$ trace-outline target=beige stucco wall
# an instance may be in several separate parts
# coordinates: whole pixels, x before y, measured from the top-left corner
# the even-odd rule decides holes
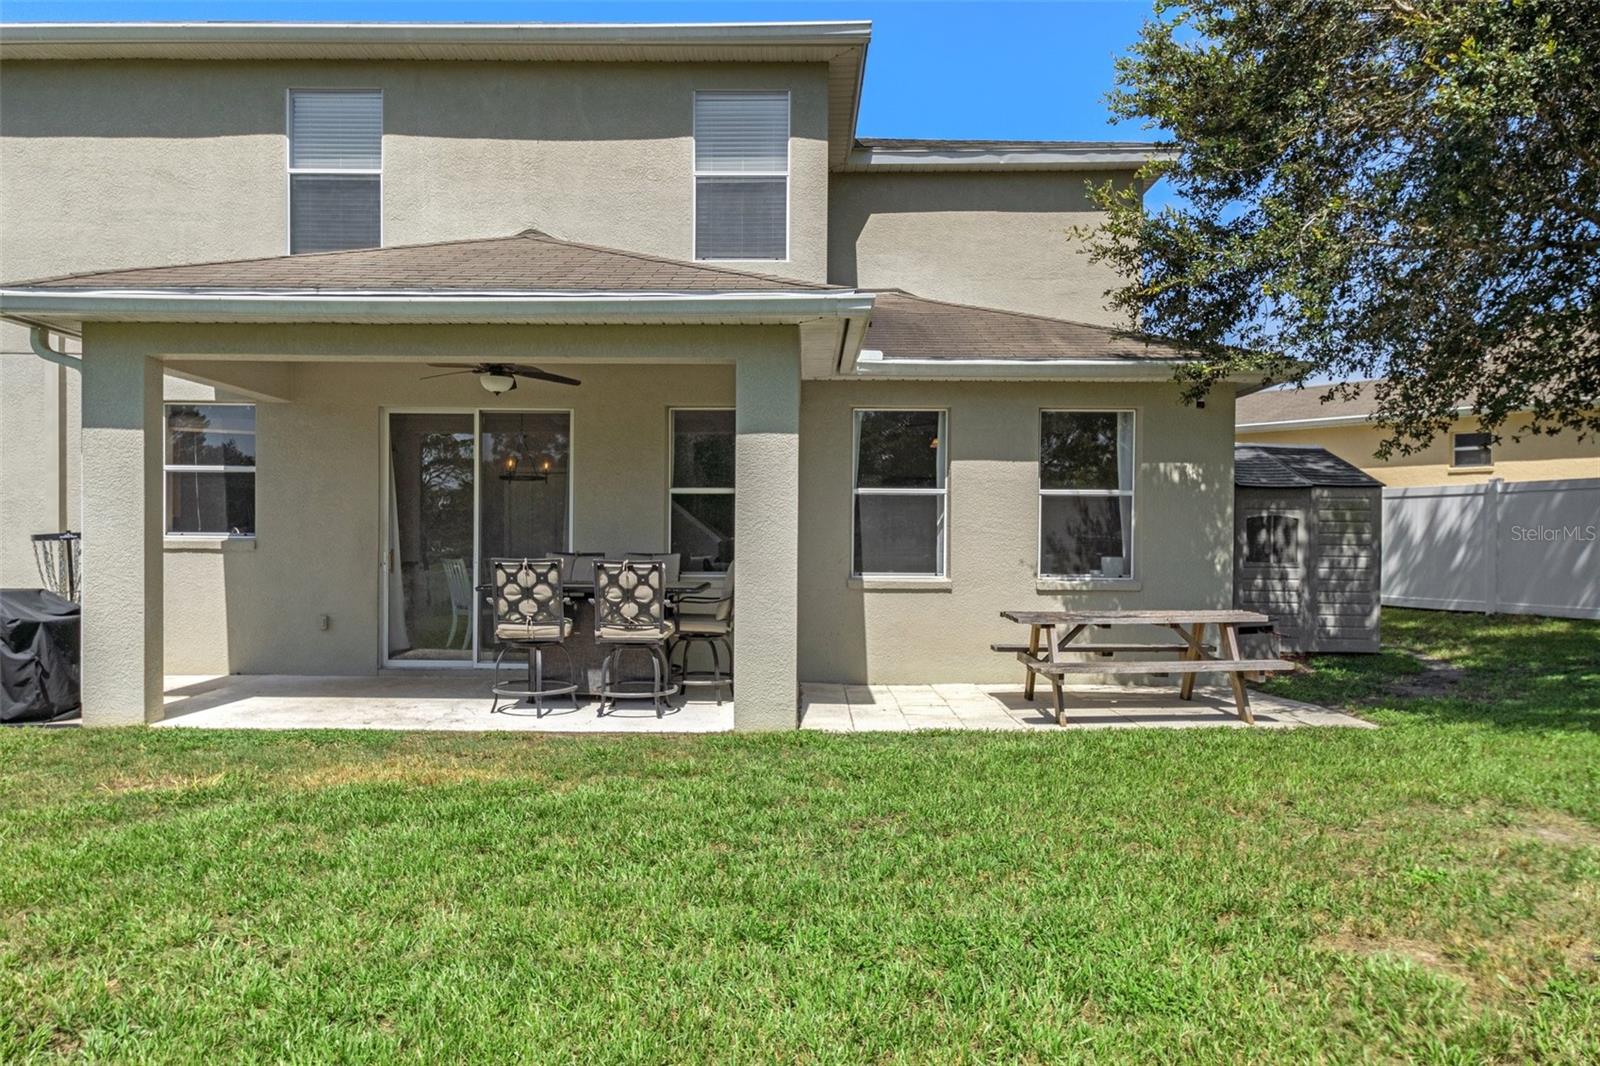
[[[1378,460],[1373,453],[1386,434],[1370,424],[1263,432],[1238,432],[1238,441],[1246,443],[1317,445],[1325,448],[1391,487],[1402,487],[1481,483],[1497,478],[1508,482],[1600,477],[1600,439],[1578,440],[1574,434],[1526,435],[1518,442],[1510,437],[1529,424],[1526,416],[1515,416],[1500,432],[1503,441],[1492,449],[1493,467],[1461,470],[1451,468],[1451,444],[1448,436],[1437,439],[1426,448],[1409,456],[1396,455],[1387,460]],[[1477,423],[1469,418],[1458,420],[1452,432],[1477,432]]]
[[[692,257],[692,93],[697,89],[754,88],[791,90],[791,261],[733,265],[812,280],[825,279],[827,225],[826,67],[822,64],[708,64],[7,62],[0,82],[0,281],[101,269],[282,254],[287,251],[286,92],[291,87],[379,87],[385,91],[384,242],[394,244],[506,234],[535,225],[562,237],[678,258]],[[33,357],[23,328],[0,322],[0,582],[35,584],[28,534],[77,525],[77,378]]]
[[[803,391],[801,431],[800,673],[805,680],[894,683],[1020,681],[1016,659],[989,650],[990,642],[1025,640],[1026,630],[999,618],[1000,610],[1080,605],[1102,607],[1220,607],[1230,605],[1232,592],[1232,403],[1219,395],[1204,409],[1184,406],[1172,384],[806,382]],[[1036,579],[1038,412],[1044,408],[1134,409],[1136,460],[1133,580],[1094,591],[1063,590]],[[909,587],[863,586],[852,580],[852,412],[856,407],[945,407],[949,463],[948,580]]]
[[[872,288],[902,288],[921,296],[1099,323],[1118,321],[1105,305],[1104,294],[1117,280],[1108,266],[1090,262],[1069,227],[1098,225],[1104,217],[1088,199],[1088,185],[1113,178],[1128,181],[1132,174],[953,172],[937,173],[861,172],[834,174],[829,210],[829,275],[834,282]]]
[[[507,234],[535,225],[558,236],[683,259],[692,257],[692,100],[696,89],[788,89],[791,93],[791,260],[745,266],[814,281],[825,277],[827,225],[826,69],[824,64],[257,63],[6,63],[0,100],[0,199],[6,218],[4,277],[9,281],[48,273],[285,253],[287,249],[286,91],[296,87],[377,87],[384,91],[384,244],[395,244]]]

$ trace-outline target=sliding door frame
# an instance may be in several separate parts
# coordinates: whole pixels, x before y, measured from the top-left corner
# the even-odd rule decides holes
[[[492,661],[484,660],[479,623],[482,612],[475,598],[469,613],[472,656],[468,659],[390,659],[389,648],[390,587],[397,546],[391,542],[391,510],[394,505],[390,421],[392,415],[470,415],[472,420],[472,547],[471,580],[477,586],[482,564],[482,426],[484,414],[565,414],[568,434],[566,522],[565,538],[568,550],[572,550],[575,525],[576,450],[575,441],[575,414],[572,408],[484,408],[479,406],[445,405],[379,407],[380,463],[379,521],[380,535],[377,662],[383,669],[453,669],[493,667]]]

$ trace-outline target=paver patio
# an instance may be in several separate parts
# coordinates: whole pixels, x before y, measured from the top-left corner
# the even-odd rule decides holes
[[[731,731],[734,723],[734,703],[706,698],[679,702],[659,720],[647,701],[625,705],[601,719],[592,700],[574,709],[565,699],[540,718],[525,706],[490,716],[487,671],[390,670],[374,676],[317,677],[278,675],[168,676],[163,727],[283,729],[320,728],[481,731],[502,730],[562,733],[694,733]],[[899,731],[929,729],[1057,730],[1045,700],[1025,702],[1019,685],[984,686],[969,684],[863,686],[808,684],[802,686],[801,728],[840,732]],[[1119,728],[1245,727],[1235,716],[1226,689],[1198,688],[1192,701],[1179,700],[1175,687],[1083,686],[1069,690],[1067,729]],[[1360,718],[1314,705],[1254,692],[1252,700],[1260,727],[1332,726],[1374,728]]]
[[[934,729],[1057,730],[1046,691],[1034,701],[1024,699],[1021,685],[938,684],[877,686],[805,685],[801,728],[841,732]],[[1249,728],[1235,716],[1232,693],[1222,688],[1197,688],[1191,701],[1180,700],[1175,687],[1093,685],[1068,689],[1066,729],[1226,727]],[[1349,714],[1253,691],[1251,701],[1259,727],[1337,726],[1375,729],[1375,725]]]

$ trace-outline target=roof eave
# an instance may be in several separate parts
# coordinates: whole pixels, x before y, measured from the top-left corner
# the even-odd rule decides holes
[[[791,323],[820,318],[863,318],[871,313],[872,295],[851,290],[741,293],[640,293],[618,292],[557,293],[277,292],[268,293],[218,292],[57,291],[12,288],[0,290],[0,317],[27,324],[76,331],[84,322],[321,322],[442,323],[505,322],[541,323],[714,322]]]
[[[1056,147],[958,148],[898,148],[856,147],[850,153],[844,169],[853,172],[889,172],[963,170],[1119,171],[1136,170],[1151,162],[1174,158],[1174,152],[1152,146],[1097,145],[1071,148]]]
[[[128,58],[140,45],[195,46],[248,43],[266,45],[405,45],[447,44],[456,46],[526,44],[593,45],[609,44],[686,45],[794,44],[798,45],[865,43],[871,36],[871,21],[865,20],[685,23],[563,23],[515,22],[483,23],[418,22],[225,22],[199,21],[134,22],[50,22],[6,24],[1,56],[21,59],[45,48],[74,46],[83,50],[82,57]]]
[[[859,377],[934,380],[1067,380],[1090,381],[1171,381],[1178,368],[1189,360],[1182,358],[1096,358],[1074,357],[1052,358],[938,358],[890,357],[879,351],[863,350],[857,358],[841,367],[845,374]]]

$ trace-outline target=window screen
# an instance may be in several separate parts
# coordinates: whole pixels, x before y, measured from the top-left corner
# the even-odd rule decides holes
[[[856,411],[856,458],[853,571],[856,575],[943,576],[945,572],[946,484],[943,411],[880,411]]]
[[[1478,432],[1476,433],[1458,433],[1453,436],[1452,465],[1458,467],[1479,467],[1492,465],[1491,434]]]
[[[789,95],[785,92],[700,92],[694,99],[695,240],[695,254],[697,259],[786,259],[788,239]]]
[[[703,573],[726,571],[733,560],[734,540],[735,412],[730,409],[702,410],[672,410],[672,445],[669,522],[669,550],[681,556],[683,572]]]
[[[290,252],[294,254],[380,246],[381,236],[382,93],[375,90],[293,90],[289,101],[290,227]]]
[[[256,450],[255,406],[246,404],[167,404],[166,409],[165,470],[166,532],[177,535],[250,536],[255,535],[255,484]]]
[[[1133,416],[1132,412],[1046,411],[1041,413],[1040,457],[1039,568],[1040,576],[1121,578],[1132,577],[1133,471]]]

